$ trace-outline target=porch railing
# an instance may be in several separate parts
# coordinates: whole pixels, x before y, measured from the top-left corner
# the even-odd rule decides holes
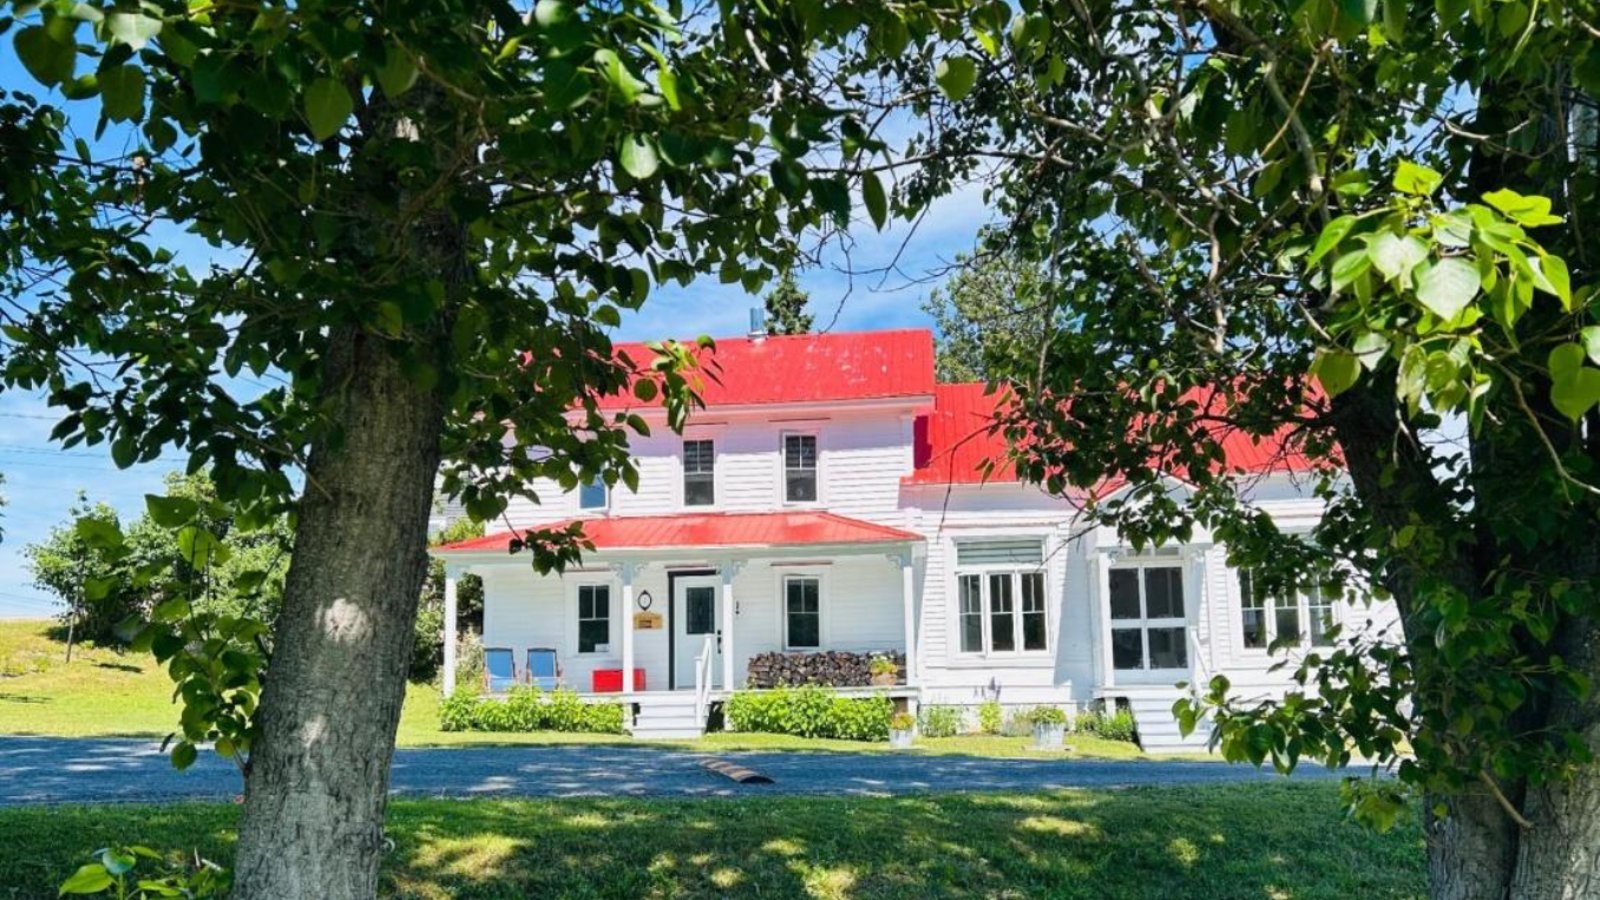
[[[701,652],[696,658],[695,681],[695,712],[697,721],[702,728],[707,719],[711,686],[711,669],[715,654],[715,635],[707,634]]]

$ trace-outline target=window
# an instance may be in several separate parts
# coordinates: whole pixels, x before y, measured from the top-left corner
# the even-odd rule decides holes
[[[686,619],[685,632],[690,635],[703,635],[715,632],[715,588],[699,586],[685,588]]]
[[[1252,572],[1239,571],[1243,644],[1246,648],[1265,649],[1279,641],[1306,646],[1330,646],[1334,643],[1333,628],[1336,622],[1334,603],[1335,598],[1319,580],[1314,580],[1309,590],[1268,595]]]
[[[597,478],[581,485],[579,489],[579,509],[604,509],[607,504],[607,485],[601,480]]]
[[[957,567],[978,570],[957,572],[959,651],[966,654],[1036,652],[1048,650],[1048,619],[1042,541],[1036,538],[957,543]]]
[[[784,438],[783,463],[784,467],[784,496],[786,502],[815,502],[818,498],[817,467],[817,440],[815,435],[805,434],[786,434]]]
[[[786,614],[785,621],[785,646],[789,649],[820,649],[820,580],[814,577],[791,576],[785,579]]]
[[[686,440],[683,444],[684,502],[685,506],[706,506],[715,504],[714,467],[714,442],[710,440]]]
[[[1148,565],[1113,568],[1109,573],[1109,606],[1112,623],[1111,642],[1113,668],[1120,670],[1187,669],[1187,625],[1181,566]]]
[[[580,585],[578,596],[578,653],[609,653],[610,612],[609,605],[609,585]]]

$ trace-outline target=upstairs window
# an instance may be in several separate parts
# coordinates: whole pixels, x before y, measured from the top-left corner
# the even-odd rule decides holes
[[[784,436],[783,455],[784,479],[784,499],[788,503],[815,502],[818,497],[817,439],[813,434],[788,434]]]
[[[1318,580],[1313,582],[1309,589],[1269,595],[1252,571],[1239,571],[1239,579],[1243,646],[1252,649],[1266,649],[1276,642],[1319,647],[1333,646],[1334,641],[1331,631],[1335,622],[1334,595]]]
[[[607,507],[608,493],[606,484],[598,477],[581,485],[579,489],[579,508],[585,510],[603,509]]]
[[[610,645],[609,635],[610,627],[609,585],[580,585],[578,591],[578,653],[609,653]]]
[[[714,469],[715,452],[713,440],[685,440],[683,446],[684,505],[689,506],[708,506],[715,504]]]

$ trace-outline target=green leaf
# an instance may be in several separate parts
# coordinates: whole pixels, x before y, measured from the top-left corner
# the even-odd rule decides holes
[[[193,520],[198,511],[198,504],[190,498],[145,494],[147,511],[150,517],[156,524],[166,528],[175,528],[187,524]]]
[[[1520,224],[1530,227],[1554,224],[1558,224],[1564,220],[1560,217],[1550,214],[1552,204],[1550,199],[1540,196],[1525,196],[1508,188],[1484,194],[1483,199],[1493,207]]]
[[[534,9],[534,20],[541,28],[548,28],[564,24],[571,19],[572,11],[571,6],[562,0],[538,0]]]
[[[1360,375],[1360,363],[1355,354],[1340,349],[1326,348],[1317,352],[1311,367],[1311,373],[1318,378],[1319,382],[1330,397],[1337,396],[1355,385]]]
[[[58,896],[70,894],[94,894],[103,892],[114,884],[113,878],[99,862],[85,864],[59,886]]]
[[[313,139],[319,142],[327,140],[338,132],[353,112],[353,101],[344,85],[333,78],[324,77],[315,81],[306,89],[304,101],[305,112]]]
[[[162,29],[163,21],[137,12],[117,11],[107,14],[104,25],[105,31],[118,41],[137,51],[143,48],[149,40],[159,34]]]
[[[649,403],[654,401],[658,394],[657,385],[653,380],[646,378],[642,378],[634,382],[633,389],[634,395],[642,402]]]
[[[134,122],[142,119],[145,94],[145,83],[143,71],[133,65],[121,65],[111,67],[99,73],[98,78],[102,96],[103,109],[107,117],[113,121],[125,121]]]
[[[636,179],[643,180],[650,178],[659,168],[659,157],[654,145],[646,135],[628,135],[623,138],[619,147],[619,158],[623,169]]]
[[[607,81],[619,92],[625,101],[631,103],[636,99],[641,89],[641,84],[633,76],[615,51],[608,49],[600,49],[594,53],[593,60]]]
[[[399,97],[414,85],[418,76],[418,70],[410,56],[399,47],[391,46],[386,49],[385,62],[376,73],[379,85],[386,96],[392,98]]]
[[[1433,169],[1415,164],[1402,159],[1398,165],[1397,171],[1393,181],[1394,188],[1401,192],[1418,196],[1429,196],[1442,184],[1443,176]]]
[[[977,73],[975,61],[965,56],[950,56],[940,61],[935,68],[935,79],[942,93],[952,101],[960,101],[967,96],[975,85]]]
[[[869,214],[876,228],[881,231],[887,222],[888,214],[887,198],[884,187],[876,174],[870,171],[862,172],[862,186],[863,200]]]
[[[1553,348],[1547,356],[1547,368],[1552,381],[1559,381],[1577,371],[1582,367],[1586,354],[1583,346],[1576,343],[1563,343]]]
[[[111,591],[117,584],[120,579],[113,577],[97,577],[89,578],[84,581],[84,598],[91,602],[101,601],[110,595]]]
[[[175,745],[172,750],[170,756],[173,767],[181,771],[192,765],[197,760],[197,748],[186,740]]]
[[[1335,261],[1332,268],[1332,286],[1335,291],[1339,291],[1364,274],[1371,268],[1372,263],[1371,259],[1365,250],[1351,250],[1339,256]]]
[[[1382,0],[1382,22],[1385,35],[1392,43],[1401,43],[1405,37],[1409,8],[1409,0]]]
[[[1574,421],[1579,419],[1600,401],[1600,369],[1589,367],[1582,367],[1554,380],[1551,392],[1551,400],[1557,409]]]
[[[1452,320],[1464,310],[1477,294],[1481,283],[1477,269],[1470,263],[1460,257],[1451,257],[1430,265],[1423,269],[1417,283],[1416,292],[1417,297],[1424,307],[1446,321]]]
[[[1560,299],[1567,310],[1571,310],[1573,300],[1570,283],[1570,276],[1567,266],[1561,257],[1550,254],[1544,254],[1539,257],[1535,265],[1541,277],[1534,282],[1536,286]]]
[[[1306,262],[1307,266],[1314,266],[1343,240],[1356,224],[1357,220],[1354,216],[1344,215],[1331,221],[1323,230]]]
[[[30,26],[19,31],[14,38],[14,46],[19,59],[34,78],[44,85],[55,85],[71,80],[73,76],[77,52],[75,43],[58,41],[43,26]]]
[[[661,66],[657,73],[657,83],[663,97],[671,109],[675,111],[682,109],[678,78],[667,66]]]
[[[1404,279],[1415,266],[1427,258],[1428,252],[1426,245],[1419,239],[1411,235],[1400,236],[1385,230],[1370,241],[1368,251],[1374,266],[1387,280]]]
[[[221,548],[220,543],[214,534],[207,529],[189,524],[179,531],[177,541],[182,559],[195,569],[204,569],[212,560],[213,556],[220,556],[217,551]]]
[[[1600,365],[1600,326],[1587,326],[1580,330],[1580,339],[1590,360]]]
[[[1376,331],[1369,331],[1362,334],[1353,342],[1352,350],[1364,367],[1370,370],[1375,370],[1388,352],[1390,347],[1390,340],[1383,334]]]
[[[85,517],[77,520],[74,527],[74,534],[91,548],[104,549],[112,549],[122,546],[123,536],[117,524],[103,519]]]

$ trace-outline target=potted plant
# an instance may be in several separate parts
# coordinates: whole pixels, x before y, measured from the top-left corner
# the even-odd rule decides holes
[[[1033,709],[1027,715],[1028,721],[1032,724],[1034,739],[1034,749],[1047,750],[1062,750],[1067,719],[1065,713],[1061,708],[1053,706],[1041,706]]]
[[[894,715],[890,721],[890,739],[891,747],[895,749],[911,749],[916,721],[914,717],[906,712],[901,712]]]
[[[898,665],[890,657],[882,655],[873,656],[869,663],[870,680],[874,686],[891,687],[896,685],[898,681]]]

